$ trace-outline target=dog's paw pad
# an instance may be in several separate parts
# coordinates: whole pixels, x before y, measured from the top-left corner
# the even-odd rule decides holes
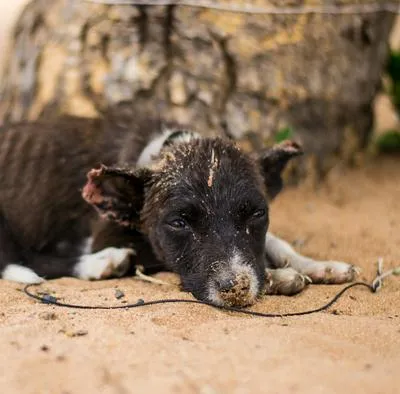
[[[118,248],[110,247],[95,253],[81,256],[80,260],[74,270],[76,276],[82,279],[91,280],[106,279],[112,277],[121,277],[128,271],[131,261],[131,256],[135,255],[135,250],[128,248]]]

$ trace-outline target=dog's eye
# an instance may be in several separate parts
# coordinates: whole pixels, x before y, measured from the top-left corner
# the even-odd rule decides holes
[[[187,223],[184,219],[180,218],[179,219],[175,219],[169,222],[168,224],[175,229],[183,229],[187,228]]]
[[[266,212],[266,210],[264,209],[258,209],[260,210],[256,210],[252,215],[252,218],[256,218],[255,219],[259,218],[263,218],[265,216]]]

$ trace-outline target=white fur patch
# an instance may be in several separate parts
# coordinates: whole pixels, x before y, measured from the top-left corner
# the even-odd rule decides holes
[[[140,167],[148,166],[152,162],[154,157],[159,154],[166,139],[170,136],[172,132],[168,129],[167,131],[153,139],[145,148],[142,152],[137,162],[137,166]]]
[[[216,283],[210,283],[208,291],[208,300],[214,304],[217,305],[223,305],[224,303],[224,302],[220,296],[215,284]]]
[[[173,134],[179,130],[173,129],[164,128],[161,134],[157,134],[149,143],[144,149],[139,157],[137,161],[137,166],[142,167],[149,166],[161,151],[165,143],[169,137]],[[189,132],[184,133],[180,136],[174,139],[174,143],[188,142],[195,138],[199,138],[199,135],[196,133],[187,131]]]
[[[83,242],[81,248],[81,253],[82,255],[86,255],[90,254],[90,253],[92,249],[93,241],[93,237],[87,237]]]
[[[34,271],[27,267],[21,265],[15,264],[8,264],[5,268],[2,273],[2,279],[21,283],[30,284],[35,284],[40,283],[44,281],[44,279],[38,276]]]
[[[119,277],[124,275],[129,268],[130,262],[130,256],[135,254],[134,250],[129,248],[119,248],[109,247],[96,253],[84,255],[81,256],[79,261],[74,268],[74,275],[80,279],[91,280],[105,279],[111,277]]]

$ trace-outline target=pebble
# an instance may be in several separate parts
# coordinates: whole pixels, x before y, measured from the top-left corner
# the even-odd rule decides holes
[[[42,312],[44,313],[40,313],[39,317],[44,320],[55,320],[57,319],[57,315],[53,312]]]
[[[75,337],[84,336],[88,334],[88,332],[87,330],[83,330],[71,331],[62,330],[62,331],[66,336],[71,337]]]
[[[116,299],[120,299],[124,297],[125,295],[125,293],[119,289],[116,289],[115,292],[115,297]]]

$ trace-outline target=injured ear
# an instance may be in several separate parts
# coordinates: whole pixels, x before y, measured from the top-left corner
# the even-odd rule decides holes
[[[87,175],[87,182],[83,189],[82,194],[83,198],[90,204],[94,206],[99,213],[101,217],[114,221],[123,226],[138,227],[139,223],[140,212],[142,208],[144,199],[144,191],[145,183],[151,178],[151,171],[147,169],[141,169],[134,171],[118,168],[107,167],[103,165],[98,169],[92,169]]]
[[[299,144],[289,139],[266,150],[260,155],[259,162],[265,182],[268,197],[271,201],[281,190],[283,185],[282,178],[282,172],[290,159],[300,155],[304,152]]]

